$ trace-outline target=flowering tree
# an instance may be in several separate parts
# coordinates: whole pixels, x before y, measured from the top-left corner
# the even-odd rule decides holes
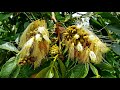
[[[119,78],[120,76],[119,64],[120,56],[120,33],[119,26],[120,22],[119,21],[120,17],[119,12],[33,12],[18,12],[14,13],[0,12],[0,32],[1,36],[0,43],[0,68],[1,66],[0,77],[3,78],[59,78]]]

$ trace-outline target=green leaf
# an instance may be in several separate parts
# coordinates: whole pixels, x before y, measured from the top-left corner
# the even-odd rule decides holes
[[[96,24],[100,26],[103,26],[97,21],[97,17],[96,19],[93,18],[95,17],[91,18],[91,21]]]
[[[20,71],[20,66],[17,65],[14,71],[11,73],[10,77],[13,78],[17,78],[18,75]]]
[[[113,66],[108,63],[103,62],[103,63],[98,64],[95,66],[99,67],[102,71],[107,71],[112,73],[113,71],[114,73],[114,68],[112,67]]]
[[[87,76],[89,69],[89,64],[79,64],[77,65],[71,69],[69,73],[68,72],[68,77],[73,78],[85,78]]]
[[[15,70],[17,63],[16,57],[13,57],[9,59],[2,67],[0,73],[0,77],[4,78],[8,78],[10,74],[11,74],[13,70]]]
[[[7,42],[1,45],[0,46],[1,49],[3,49],[16,52],[17,54],[19,52],[17,48],[11,43],[9,42]]]
[[[111,73],[107,71],[102,71],[101,73],[101,77],[104,78],[116,78],[116,76]]]
[[[45,78],[53,78],[54,75],[53,68],[49,70],[46,74]]]
[[[95,67],[90,63],[90,67],[93,73],[97,76],[99,76],[97,68]]]
[[[109,25],[107,26],[108,30],[109,30],[117,34],[120,34],[120,26],[118,25]]]
[[[64,22],[64,17],[61,16],[59,12],[54,12],[55,14],[55,18],[56,16],[57,21]]]
[[[111,20],[111,23],[114,24],[119,24],[120,23],[118,19],[113,15],[109,12],[97,12],[96,14],[100,15],[103,19],[107,19]]]
[[[34,77],[37,78],[45,78],[48,71],[49,71],[50,67],[47,67],[43,69]]]
[[[58,58],[58,63],[59,63],[62,75],[62,77],[65,77],[66,69],[66,68],[63,62],[59,59]]]
[[[67,15],[65,18],[64,22],[66,22],[72,17],[69,15]]]
[[[2,14],[4,13],[0,14],[0,21],[4,20],[11,16],[12,14],[13,13],[6,14]]]
[[[6,31],[1,28],[0,27],[0,32],[2,32],[6,33],[8,31]]]
[[[54,78],[59,78],[59,76],[58,71],[56,67],[53,67],[54,73]]]
[[[107,61],[109,61],[107,62],[113,66],[114,66],[114,62],[115,60],[112,49],[111,51],[107,52],[105,56]]]
[[[113,50],[116,54],[120,55],[120,45],[116,43],[112,44],[111,46]]]
[[[30,23],[29,22],[25,22],[24,25],[25,30]]]

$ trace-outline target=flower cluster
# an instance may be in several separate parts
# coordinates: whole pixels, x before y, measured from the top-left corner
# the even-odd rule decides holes
[[[67,51],[68,49],[68,54],[69,58],[73,59],[77,59],[80,62],[85,63],[89,62],[96,63],[96,64],[101,62],[102,60],[102,54],[108,51],[108,49],[105,43],[104,43],[91,31],[89,31],[89,30],[82,27],[78,27],[78,25],[71,25],[73,26],[69,26],[63,34],[63,37],[62,38],[64,43],[65,43]]]
[[[20,57],[19,61],[19,65],[20,63],[21,65],[26,63],[27,62],[34,63],[34,68],[38,67],[40,64],[42,59],[45,58],[45,57],[48,53],[49,49],[49,45],[51,42],[49,38],[49,34],[47,28],[45,20],[37,20],[29,24],[25,31],[23,33],[20,38],[19,47],[22,48],[20,52],[19,53]]]
[[[51,55],[55,55],[59,53],[59,48],[56,44],[54,45],[50,48],[50,53]]]

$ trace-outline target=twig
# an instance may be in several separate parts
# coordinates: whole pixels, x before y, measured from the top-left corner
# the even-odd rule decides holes
[[[33,21],[29,18],[29,17],[25,12],[23,12],[28,18],[31,22]]]
[[[51,12],[52,16],[52,20],[56,23],[57,21],[55,17],[55,13],[53,12]]]
[[[35,21],[36,19],[32,12],[31,13],[31,14],[34,19]]]
[[[108,24],[105,26],[96,32],[99,32],[106,28],[108,25]]]

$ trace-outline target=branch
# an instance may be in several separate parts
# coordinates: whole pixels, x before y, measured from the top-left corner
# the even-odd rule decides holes
[[[57,21],[55,17],[55,13],[54,12],[50,13],[52,14],[52,17],[51,17],[54,22],[56,23]]]

